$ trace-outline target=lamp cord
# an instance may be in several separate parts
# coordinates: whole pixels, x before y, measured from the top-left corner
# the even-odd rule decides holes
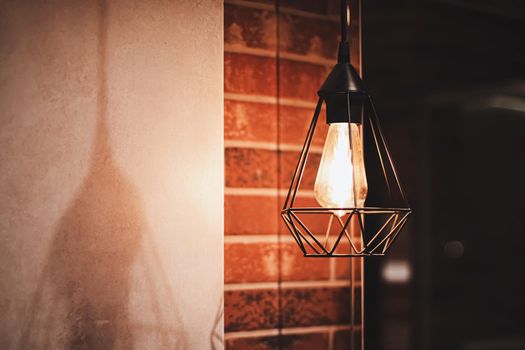
[[[347,37],[349,17],[348,6],[347,0],[340,0],[340,15],[341,37],[341,42],[339,43],[338,54],[338,63],[350,63],[350,47],[348,37]]]
[[[341,36],[341,42],[343,42],[347,41],[347,24],[348,20],[347,15],[347,0],[341,0],[340,3],[340,16]]]

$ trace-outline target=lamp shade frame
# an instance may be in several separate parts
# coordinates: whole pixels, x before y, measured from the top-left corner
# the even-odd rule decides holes
[[[348,257],[383,256],[392,245],[405,225],[412,211],[405,196],[392,158],[381,128],[371,96],[364,89],[361,80],[353,68],[349,63],[338,63],[318,92],[319,98],[298,160],[281,214],[283,221],[305,257]],[[332,208],[309,206],[296,206],[296,199],[301,187],[301,182],[312,146],[312,142],[322,109],[324,103],[326,107],[327,123],[358,123],[367,128],[368,144],[378,163],[374,169],[381,169],[376,177],[381,179],[378,187],[384,188],[384,193],[374,197],[384,199],[381,205],[368,205],[368,198],[363,207]],[[306,216],[311,219],[317,216],[321,218],[329,217],[329,226],[325,233],[316,231],[302,218]],[[333,222],[341,228],[333,232]],[[335,212],[344,213],[341,217]]]

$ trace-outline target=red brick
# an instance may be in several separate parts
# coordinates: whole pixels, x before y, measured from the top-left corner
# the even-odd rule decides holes
[[[266,142],[277,142],[277,106],[273,104],[256,103],[248,102],[224,100],[224,136],[226,140],[236,140]]]
[[[279,182],[283,188],[288,189],[290,184],[299,159],[300,153],[293,151],[284,151],[280,153],[280,169],[281,169]],[[302,176],[299,188],[301,190],[308,190],[313,191],[321,157],[321,154],[317,153],[309,153]]]
[[[226,291],[224,297],[224,322],[225,332],[252,330],[269,329],[278,327],[278,310],[279,304],[278,295],[276,290],[247,290],[243,291]]]
[[[228,243],[225,244],[225,283],[261,282],[278,281],[321,280],[329,278],[329,267],[327,259],[320,260],[306,259],[295,242],[288,243],[249,243],[245,244],[239,243],[232,244]]]
[[[281,290],[259,290],[229,291],[225,292],[225,332],[275,328],[278,327],[279,313],[279,305],[281,305],[281,321],[283,327],[303,327],[321,325],[344,324],[348,323],[350,319],[350,295],[349,288],[293,288]]]
[[[361,349],[361,330],[354,330],[352,335],[352,330],[341,330],[335,332],[334,337],[334,345],[333,350]],[[354,341],[354,345],[352,347],[352,337]]]
[[[320,288],[312,289],[289,289],[284,291],[283,302],[283,327],[292,327],[337,324],[344,324],[348,322],[350,317],[350,312],[349,307],[350,301],[348,288]]]
[[[276,62],[275,58],[269,57],[256,56],[247,54],[231,53],[224,53],[224,75],[225,92],[233,93],[263,95],[272,96],[276,96]]]
[[[328,349],[328,333],[309,333],[307,334],[281,335],[277,336],[230,339],[226,341],[226,349],[231,350],[321,350]]]
[[[278,206],[278,198],[270,196],[245,196],[225,195],[225,235],[248,234],[277,234],[278,225],[278,213],[281,209]]]
[[[259,188],[264,187],[277,188],[277,154],[275,151],[259,149],[241,148],[225,148],[225,179],[227,187],[240,187]]]
[[[309,18],[284,13],[280,15],[280,40],[282,52],[286,52],[313,57],[321,57],[327,59],[336,59],[339,40],[339,23],[330,20]]]
[[[299,152],[295,151],[283,151],[278,153],[271,150],[233,147],[225,149],[225,175],[227,187],[274,188],[278,187],[278,173],[280,173],[279,181],[281,188],[288,189],[299,159]],[[306,162],[299,189],[313,191],[319,165],[321,154],[317,153],[310,153]],[[279,165],[280,171],[278,171],[277,157],[279,154]]]
[[[225,44],[240,47],[245,47],[266,49],[275,50],[276,46],[276,22],[275,11],[225,4],[224,11]]]
[[[281,142],[287,144],[293,144],[303,146],[307,135],[308,130],[312,120],[315,108],[294,107],[279,105],[279,137]],[[318,120],[312,141],[312,145],[323,147],[325,141],[328,128],[325,114],[323,110]]]
[[[327,75],[328,71],[327,67],[317,64],[280,59],[279,68],[280,66],[280,97],[296,99],[315,102],[318,99],[317,92]]]

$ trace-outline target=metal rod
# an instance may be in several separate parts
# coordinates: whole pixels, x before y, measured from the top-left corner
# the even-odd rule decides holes
[[[281,215],[284,221],[292,236],[295,240],[304,254],[306,251],[299,237],[296,237],[296,233],[294,233],[293,227],[289,221],[291,221],[291,218],[287,218],[285,213],[282,213]]]
[[[409,219],[406,217],[402,219],[403,221],[403,223],[397,227],[397,233],[396,231],[393,237],[388,244],[388,246],[386,246],[384,250],[388,250],[395,240],[399,234],[404,224]]]
[[[371,250],[370,253],[372,253],[388,239],[393,233],[396,229],[401,227],[406,221],[407,218],[410,213],[406,213],[404,217],[398,222],[396,226],[392,228],[389,234],[378,243],[378,245]],[[393,241],[394,240],[390,241],[393,242]]]
[[[350,212],[355,210],[356,211],[365,214],[391,214],[395,212],[411,212],[411,208],[389,208],[371,207],[355,208],[333,207],[328,208],[320,207],[294,207],[292,208],[287,208],[283,210],[285,212],[289,210],[292,211],[308,211],[317,212],[330,213],[334,211],[346,211]]]
[[[348,240],[355,253],[359,254],[360,252],[355,246],[352,240],[351,236],[347,230],[347,227],[349,223],[353,216],[353,212],[352,214],[344,225],[343,226],[342,220],[338,217],[339,222],[342,228]]]
[[[353,216],[355,212],[354,210],[349,216],[349,217],[344,225],[343,226],[342,221],[339,216],[337,218],[340,224],[342,229],[337,240],[334,245],[332,252],[336,249],[342,237],[343,232],[349,240],[350,245],[354,248],[354,252],[358,253],[357,252],[357,251],[353,245],[349,237],[348,230],[347,232],[347,227]]]
[[[396,218],[398,214],[393,214],[395,215],[391,215],[390,217],[378,231],[368,243],[369,245],[373,243],[375,240],[381,233],[384,229],[390,222],[395,216]],[[395,221],[394,224],[395,226]]]
[[[293,226],[298,236],[302,237],[302,240],[304,240],[316,254],[320,254],[320,252],[310,243],[308,239],[302,235],[301,231],[296,227],[294,222],[295,221],[291,220]],[[289,213],[299,222],[300,222],[295,215],[291,212]],[[300,225],[302,224],[301,222]],[[304,230],[304,225],[303,228]]]
[[[333,218],[334,214],[333,214],[331,215],[330,216],[328,226],[326,231],[325,242],[325,246],[328,250],[329,237],[331,229]]]
[[[395,226],[399,217],[399,214],[392,215],[394,216],[394,221],[392,225],[392,227],[396,227]],[[386,242],[383,248],[383,253],[385,252],[389,244],[390,240],[390,237]]]
[[[380,137],[385,148],[388,159],[399,190],[403,199],[404,205],[405,203],[408,207],[408,202],[405,195],[402,187],[393,161],[391,157],[389,148],[384,137],[374,105],[370,97],[370,102],[372,109],[373,114],[379,133]]]
[[[293,206],[298,187],[301,180],[312,139],[316,126],[319,115],[322,107],[323,99],[319,98],[308,132],[296,169],[294,173],[283,209]]]
[[[325,248],[317,239],[297,216],[292,212],[291,213],[291,214],[296,220],[299,224],[304,230],[314,241],[324,252],[328,254],[328,252]]]
[[[368,119],[373,136],[375,145],[377,150],[384,177],[390,197],[392,197],[391,189],[390,188],[390,184],[388,180],[388,174],[387,174],[383,159],[381,150],[379,146],[379,141],[372,121],[369,116]],[[371,102],[373,101],[369,100],[371,105],[373,106]]]

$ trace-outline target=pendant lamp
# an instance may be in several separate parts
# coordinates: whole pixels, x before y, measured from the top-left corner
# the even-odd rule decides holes
[[[305,257],[353,257],[385,255],[405,225],[411,212],[392,159],[371,96],[357,72],[350,62],[350,47],[347,37],[347,3],[341,0],[341,39],[338,52],[338,61],[318,91],[318,100],[281,214],[283,220]],[[313,140],[324,138],[324,147],[319,148],[312,145]],[[319,125],[324,122],[328,124],[326,129]],[[319,117],[325,113],[325,118]]]

